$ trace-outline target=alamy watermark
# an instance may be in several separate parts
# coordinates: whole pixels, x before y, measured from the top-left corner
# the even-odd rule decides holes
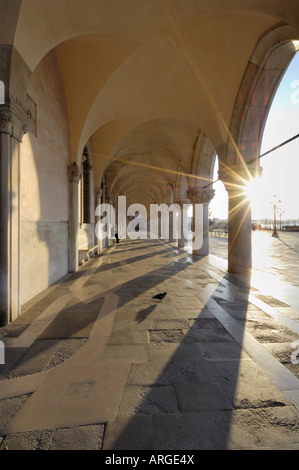
[[[126,196],[119,196],[117,208],[117,221],[114,207],[110,204],[100,204],[96,209],[95,215],[100,218],[96,225],[95,232],[98,239],[102,240],[111,238],[116,226],[119,238],[142,239],[150,238],[155,239],[160,237],[166,239],[178,240],[184,237],[185,240],[192,241],[193,249],[198,250],[203,246],[203,228],[204,224],[203,215],[203,204],[194,204],[192,216],[189,216],[190,204],[174,204],[168,205],[164,203],[160,204],[151,204],[149,213],[144,205],[138,203],[130,205],[127,209],[126,202]]]

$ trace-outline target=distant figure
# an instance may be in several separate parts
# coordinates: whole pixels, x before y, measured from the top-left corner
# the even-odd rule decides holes
[[[119,240],[117,227],[115,227],[115,238],[117,245],[119,242]]]

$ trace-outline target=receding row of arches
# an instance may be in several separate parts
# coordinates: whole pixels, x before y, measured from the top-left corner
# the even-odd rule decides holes
[[[78,271],[80,250],[98,247],[99,252],[106,247],[95,239],[96,207],[101,202],[116,205],[119,196],[126,196],[128,205],[138,202],[142,204],[200,202],[206,206],[213,196],[213,175],[216,156],[219,160],[219,177],[228,192],[229,214],[228,270],[241,274],[251,267],[250,209],[238,189],[258,172],[261,141],[270,105],[282,76],[298,47],[299,26],[294,3],[283,1],[270,8],[267,2],[248,1],[238,7],[231,1],[225,7],[215,0],[208,2],[163,2],[162,6],[151,0],[146,3],[126,0],[122,6],[113,4],[108,10],[105,1],[78,2],[70,12],[66,2],[33,2],[29,0],[17,0],[4,7],[4,18],[10,18],[0,36],[3,61],[2,69],[6,103],[1,106],[1,206],[5,208],[1,220],[3,229],[0,241],[3,251],[0,264],[3,321],[11,321],[20,314],[21,305],[68,272]],[[32,266],[25,265],[30,250],[33,254]],[[51,29],[48,13],[52,12]]]

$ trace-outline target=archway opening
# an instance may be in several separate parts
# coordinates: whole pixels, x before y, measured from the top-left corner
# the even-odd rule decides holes
[[[227,245],[228,237],[228,194],[222,181],[218,179],[219,169],[219,159],[217,154],[215,157],[213,175],[213,188],[215,191],[215,195],[209,205],[209,232],[210,254],[222,258],[227,258],[228,254],[228,243]]]
[[[227,192],[224,185],[221,180],[218,180],[219,166],[219,159],[217,155],[215,157],[213,176],[213,188],[215,191],[215,196],[212,200],[209,207],[210,219],[211,223],[215,225],[220,224],[227,225],[228,209],[228,199]]]
[[[252,240],[252,263],[254,268],[273,271],[283,279],[287,273],[282,269],[280,260],[282,255],[281,250],[287,248],[295,250],[299,247],[299,208],[298,204],[299,196],[298,176],[299,170],[299,79],[299,53],[296,53],[286,71],[280,83],[272,102],[268,115],[263,134],[260,154],[264,155],[260,160],[260,164],[263,170],[259,179],[252,181],[248,188],[248,196],[251,200],[253,233]]]
[[[263,169],[262,174],[258,181],[254,182],[249,191],[249,195],[252,205],[252,217],[253,221],[261,224],[264,229],[266,224],[269,229],[273,228],[273,210],[274,195],[280,202],[280,214],[285,225],[295,224],[299,216],[299,209],[298,205],[299,191],[297,177],[299,169],[299,138],[279,148],[260,159],[260,163]],[[299,74],[299,53],[297,53],[288,67],[273,99],[264,130],[261,148],[261,156],[299,133]]]

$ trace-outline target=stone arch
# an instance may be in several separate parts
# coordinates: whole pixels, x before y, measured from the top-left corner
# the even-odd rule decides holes
[[[218,152],[220,168],[219,175],[228,192],[229,207],[228,228],[228,269],[230,273],[248,274],[252,267],[251,248],[251,210],[250,203],[244,191],[244,186],[249,179],[256,176],[260,170],[259,161],[260,151],[264,128],[272,102],[283,75],[291,61],[298,48],[298,31],[288,25],[280,24],[266,33],[259,41],[248,63],[233,110],[228,141],[218,148]]]
[[[223,149],[219,149],[220,160],[224,161],[227,166],[238,164],[240,157],[247,163],[257,158],[260,154],[261,143],[265,125],[272,102],[281,80],[287,68],[299,47],[297,42],[298,38],[298,31],[288,25],[281,24],[266,33],[260,40],[249,62],[241,84],[232,115],[230,129],[230,137],[223,153]]]
[[[216,150],[214,145],[208,136],[207,136],[201,131],[199,131],[197,140],[195,144],[194,151],[194,155],[192,160],[191,171],[191,175],[196,176],[196,181],[191,179],[190,183],[195,186],[203,187],[209,185],[212,181]]]

